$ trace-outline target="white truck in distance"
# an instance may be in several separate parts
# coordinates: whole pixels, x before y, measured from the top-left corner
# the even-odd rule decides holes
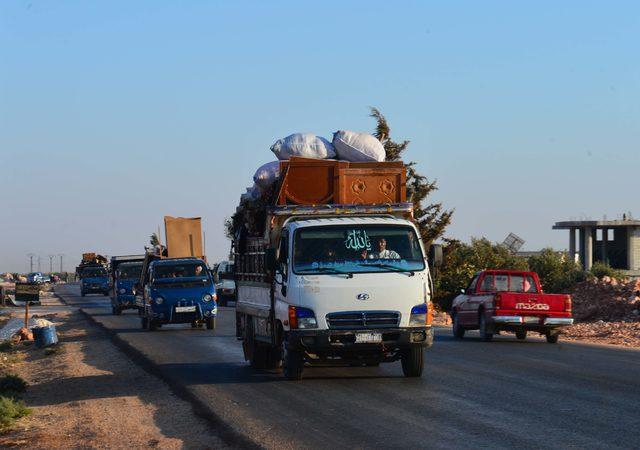
[[[376,365],[400,360],[404,375],[410,377],[421,376],[424,364],[423,351],[433,343],[431,299],[431,280],[426,256],[420,236],[411,218],[412,205],[408,203],[381,206],[332,205],[310,206],[275,206],[268,209],[265,222],[269,225],[261,237],[238,234],[234,240],[237,302],[237,336],[242,339],[245,358],[256,368],[282,368],[287,379],[300,379],[305,364]]]

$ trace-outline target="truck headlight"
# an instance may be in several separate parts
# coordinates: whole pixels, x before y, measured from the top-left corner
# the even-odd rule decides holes
[[[214,297],[210,294],[207,293],[203,295],[202,299],[204,302],[208,302],[214,300]]]
[[[317,321],[315,317],[315,313],[311,309],[293,306],[289,306],[289,324],[292,329],[308,329],[317,328]]]
[[[119,288],[119,292],[120,294],[124,294],[126,293],[126,289],[122,288],[120,290]]]
[[[427,316],[428,308],[427,303],[423,303],[413,307],[411,311],[410,319],[409,324],[410,327],[423,327],[427,325]]]
[[[156,304],[158,304],[158,305],[162,304],[164,300],[163,297],[159,296],[155,299]]]

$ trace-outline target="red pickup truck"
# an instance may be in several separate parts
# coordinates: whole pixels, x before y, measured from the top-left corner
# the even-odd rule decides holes
[[[525,340],[529,330],[545,336],[548,343],[557,343],[559,334],[559,327],[573,324],[571,296],[559,294],[543,294],[538,275],[533,272],[498,270],[486,270],[476,274],[467,288],[454,299],[451,312],[453,327],[453,333],[456,338],[463,338],[466,330],[478,329],[482,341],[490,341],[494,334],[504,331],[515,332],[517,339]]]

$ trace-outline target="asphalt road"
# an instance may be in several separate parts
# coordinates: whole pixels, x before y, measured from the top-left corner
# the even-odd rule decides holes
[[[107,297],[95,296],[80,297],[77,285],[61,287],[59,292],[68,304],[81,307],[96,320],[149,359],[165,379],[185,387],[203,402],[232,429],[265,447],[306,448],[456,448],[460,447],[509,448],[637,448],[640,441],[640,351],[604,346],[563,343],[552,345],[536,338],[521,342],[511,335],[500,336],[490,343],[482,343],[474,332],[463,341],[454,341],[448,329],[438,330],[434,346],[427,351],[425,373],[421,379],[404,379],[399,363],[384,364],[377,368],[306,368],[303,380],[298,382],[285,381],[278,373],[251,370],[243,360],[241,347],[234,335],[234,308],[221,308],[216,332],[182,326],[166,326],[156,332],[142,331],[136,312],[128,311],[121,316],[111,316]]]

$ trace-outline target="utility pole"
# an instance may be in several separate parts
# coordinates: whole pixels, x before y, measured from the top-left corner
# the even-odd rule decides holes
[[[60,268],[59,270],[62,275],[63,272],[63,260],[64,254],[58,254],[59,260]]]
[[[33,260],[34,256],[37,256],[33,253],[30,253],[26,255],[29,257],[30,261],[30,273],[34,272],[33,271]]]
[[[42,256],[38,255],[37,262],[38,272],[41,272],[41,257]]]
[[[53,272],[53,260],[55,257],[55,255],[48,255],[50,262],[50,270],[49,274],[52,274]]]

